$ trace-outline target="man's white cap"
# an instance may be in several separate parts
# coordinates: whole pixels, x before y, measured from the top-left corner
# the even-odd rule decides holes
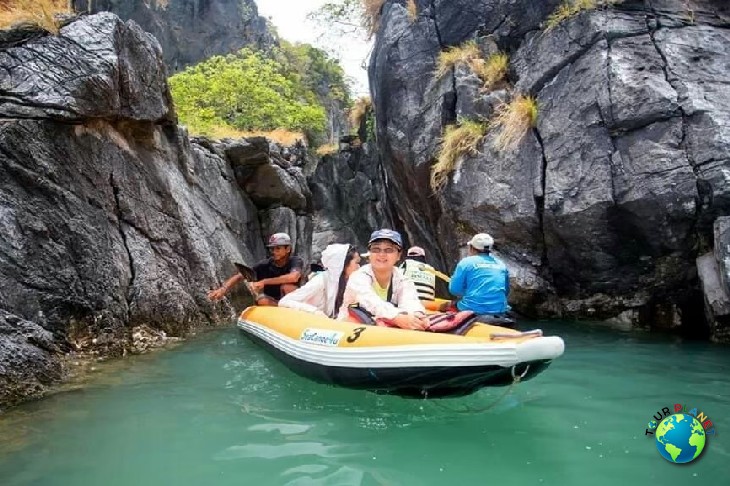
[[[271,235],[266,246],[268,247],[281,246],[291,246],[291,240],[290,236],[286,233],[276,233]]]
[[[494,243],[493,238],[488,234],[484,233],[480,233],[473,236],[467,243],[469,245],[473,247],[478,250],[482,251],[486,249],[491,249]]]

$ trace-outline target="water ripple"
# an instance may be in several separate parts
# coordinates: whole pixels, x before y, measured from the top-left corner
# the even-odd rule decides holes
[[[708,484],[726,484],[730,407],[728,400],[730,356],[724,347],[654,337],[585,329],[577,325],[540,323],[545,332],[566,337],[566,353],[541,375],[510,389],[485,389],[467,397],[439,400],[413,400],[321,385],[301,378],[234,329],[201,334],[198,338],[152,358],[134,358],[93,375],[87,386],[20,407],[0,417],[0,474],[2,485],[59,484],[94,486],[99,484],[254,485],[404,485],[482,484],[493,477],[511,484],[583,485],[588,477],[592,486],[627,484],[685,484],[698,477]],[[659,457],[651,437],[644,437],[644,427],[656,411],[677,402],[704,410],[717,425],[718,435],[710,438],[702,459],[685,467],[674,467]]]
[[[214,456],[214,460],[232,460],[248,458],[270,459],[274,459],[297,456],[317,456],[323,458],[330,458],[343,457],[350,454],[337,453],[337,450],[343,448],[340,446],[330,446],[316,442],[295,442],[276,445],[266,444],[250,444],[231,446]]]

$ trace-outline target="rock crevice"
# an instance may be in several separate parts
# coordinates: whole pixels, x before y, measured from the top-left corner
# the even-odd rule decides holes
[[[114,181],[114,174],[110,172],[109,179],[109,183],[112,189],[112,193],[114,198],[114,212],[117,219],[119,235],[120,237],[129,262],[129,278],[126,285],[127,289],[126,295],[127,309],[128,309],[132,302],[132,296],[129,294],[134,285],[135,275],[135,266],[133,256],[128,244],[126,235],[123,227],[124,222],[119,195],[120,189]]]

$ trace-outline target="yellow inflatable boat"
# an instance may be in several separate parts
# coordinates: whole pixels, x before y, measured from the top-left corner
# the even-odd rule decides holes
[[[318,382],[410,397],[439,397],[467,395],[483,387],[508,385],[517,379],[525,380],[534,377],[564,352],[564,341],[558,337],[545,337],[539,329],[524,332],[478,323],[469,326],[464,335],[408,330],[338,321],[289,308],[252,306],[243,311],[238,320],[238,327],[264,346],[294,372]]]

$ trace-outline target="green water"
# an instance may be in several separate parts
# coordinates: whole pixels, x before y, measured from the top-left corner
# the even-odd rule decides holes
[[[504,390],[483,390],[469,397],[437,401],[410,400],[318,385],[296,376],[233,328],[204,334],[171,351],[126,360],[99,374],[94,383],[84,389],[55,395],[0,416],[0,483],[4,485],[423,485],[458,484],[542,485],[727,484],[727,470],[730,459],[730,348],[587,329],[567,324],[543,323],[542,328],[565,337],[567,353],[536,379],[520,385],[494,407],[484,411]],[[717,431],[698,460],[682,467],[665,461],[643,431],[654,412],[678,402],[698,407],[715,422]]]

